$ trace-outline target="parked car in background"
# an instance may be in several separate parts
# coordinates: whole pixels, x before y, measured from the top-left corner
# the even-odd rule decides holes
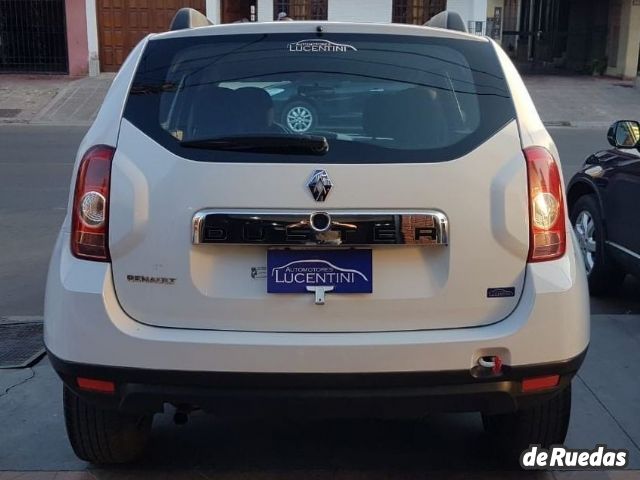
[[[328,76],[321,83],[313,82],[298,84],[289,82],[278,87],[272,87],[267,90],[272,96],[276,113],[276,117],[287,130],[294,133],[306,133],[315,128],[339,129],[341,127],[349,128],[362,123],[361,120],[365,102],[374,95],[381,95],[404,89],[406,86],[372,80],[368,81],[351,79],[342,75],[336,75],[335,80]]]
[[[588,277],[591,295],[601,295],[615,291],[623,281],[626,274],[640,275],[640,155],[640,123],[632,120],[614,122],[606,137],[613,148],[590,155],[579,172],[575,174],[568,185],[567,194],[571,222],[574,228],[583,257]]]
[[[297,81],[267,82],[249,82],[245,81],[223,82],[219,86],[235,90],[249,87],[262,89],[268,93],[272,100],[274,111],[274,121],[282,127],[285,132],[302,134],[317,130],[336,131],[365,132],[358,128],[362,125],[362,114],[365,104],[371,97],[400,91],[408,87],[400,83],[382,82],[373,79],[351,78],[347,75],[323,75],[321,82],[313,79],[314,75],[301,75]]]

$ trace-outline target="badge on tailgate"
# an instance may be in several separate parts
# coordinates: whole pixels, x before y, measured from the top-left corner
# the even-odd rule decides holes
[[[205,209],[195,213],[192,223],[192,242],[196,245],[204,244],[229,245],[259,245],[278,246],[282,245],[339,246],[399,245],[433,247],[447,246],[449,241],[447,216],[442,211],[432,210],[405,212],[370,211],[364,212],[334,211],[330,212],[298,211],[287,212],[277,211],[227,211],[212,209]]]

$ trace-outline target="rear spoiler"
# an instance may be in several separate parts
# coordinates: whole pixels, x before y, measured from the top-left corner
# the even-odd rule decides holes
[[[426,26],[454,30],[466,33],[469,33],[462,18],[457,12],[449,11],[446,10],[434,16],[424,24]]]
[[[192,8],[182,8],[177,11],[169,27],[171,31],[194,28],[198,27],[209,26],[213,24],[207,17],[198,11]]]

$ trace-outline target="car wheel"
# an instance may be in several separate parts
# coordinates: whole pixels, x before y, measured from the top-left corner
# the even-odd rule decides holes
[[[317,114],[315,108],[306,102],[298,101],[287,105],[283,111],[283,117],[282,122],[290,132],[302,134],[309,131],[317,124]]]
[[[585,267],[587,273],[590,293],[595,296],[602,295],[610,292],[621,284],[625,275],[606,254],[604,229],[600,209],[596,197],[592,195],[586,195],[579,198],[572,208],[570,217],[584,261]]]
[[[552,445],[564,443],[569,423],[571,407],[571,383],[556,395],[534,406],[516,411],[512,413],[491,415],[483,414],[482,418],[484,429],[493,439],[492,443],[498,447],[497,451],[502,459],[506,459],[511,463],[518,460],[522,452],[530,446],[536,444],[548,449]]]
[[[153,415],[130,415],[104,409],[92,404],[79,396],[65,386],[63,394],[64,412],[68,438],[75,453],[80,459],[96,464],[111,464],[131,462],[140,456],[143,452],[150,434]]]

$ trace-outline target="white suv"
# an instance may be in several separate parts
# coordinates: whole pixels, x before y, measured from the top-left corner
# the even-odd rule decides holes
[[[64,382],[64,407],[69,438],[78,457],[95,463],[126,462],[143,452],[154,414],[173,404],[178,421],[196,409],[223,414],[272,414],[279,409],[317,415],[420,415],[434,411],[478,411],[505,453],[517,453],[530,444],[548,445],[565,441],[571,402],[570,381],[580,366],[589,342],[589,309],[584,270],[567,217],[558,153],[515,69],[501,48],[489,39],[447,29],[405,25],[314,22],[240,23],[178,30],[146,37],[132,52],[115,79],[96,120],[79,147],[68,210],[51,261],[45,306],[45,339],[52,364]],[[342,113],[320,117],[305,134],[288,131],[274,112],[281,91],[294,92],[300,104],[322,97],[322,110]]]

